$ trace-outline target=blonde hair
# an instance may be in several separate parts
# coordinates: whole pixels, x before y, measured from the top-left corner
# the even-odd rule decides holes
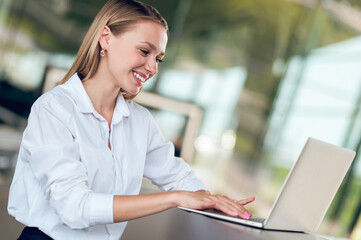
[[[168,26],[165,20],[154,7],[151,6],[144,3],[133,0],[109,0],[101,9],[96,16],[87,33],[80,47],[76,57],[70,69],[60,83],[61,84],[65,83],[73,74],[78,73],[82,75],[86,79],[92,78],[96,72],[98,68],[100,60],[100,45],[98,41],[105,26],[108,26],[112,33],[116,36],[127,31],[135,24],[140,21],[145,20],[152,21],[161,24],[166,30],[168,33]],[[122,92],[125,99],[131,99],[137,96],[126,92]]]

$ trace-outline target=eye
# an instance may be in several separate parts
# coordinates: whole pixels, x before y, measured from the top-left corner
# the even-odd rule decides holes
[[[149,51],[142,49],[140,49],[141,53],[145,56],[147,56],[149,53]]]
[[[164,61],[162,59],[158,58],[156,60],[157,63],[162,63]]]

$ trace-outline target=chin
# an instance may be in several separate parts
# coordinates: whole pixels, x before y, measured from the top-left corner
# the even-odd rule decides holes
[[[139,87],[138,89],[135,90],[133,89],[126,90],[126,92],[128,92],[130,94],[135,95],[139,93],[140,91]]]

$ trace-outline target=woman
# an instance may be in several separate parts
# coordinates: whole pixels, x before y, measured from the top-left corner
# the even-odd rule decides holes
[[[167,41],[168,26],[166,22],[153,7],[133,0],[109,0],[99,12],[85,37],[73,65],[59,86],[40,97],[33,105],[23,137],[13,181],[10,190],[8,212],[26,226],[19,239],[120,239],[126,225],[126,221],[179,206],[197,209],[216,208],[230,215],[247,219],[252,215],[242,206],[254,200],[254,197],[236,202],[224,196],[210,194],[205,188],[203,184],[180,158],[175,158],[173,145],[165,141],[148,111],[130,100],[138,94],[147,80],[157,73],[158,64],[164,58]],[[139,195],[143,175],[167,192]]]

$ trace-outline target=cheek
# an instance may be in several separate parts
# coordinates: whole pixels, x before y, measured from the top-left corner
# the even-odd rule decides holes
[[[121,49],[115,49],[110,53],[109,54],[109,67],[111,71],[115,71],[118,73],[122,72],[127,71],[127,72],[132,70],[143,65],[145,61],[145,58],[135,51],[131,49],[128,49],[125,48]]]
[[[135,66],[132,67],[136,67],[136,65],[142,65],[144,61],[144,57],[142,57],[139,53],[133,52],[129,52],[127,59],[127,62],[130,64],[135,65]]]
[[[112,71],[115,71],[119,73],[119,71],[123,71],[125,66],[127,65],[127,58],[123,56],[127,56],[126,55],[124,52],[116,51],[118,52],[112,51],[114,52],[109,53],[108,58],[109,69]]]

